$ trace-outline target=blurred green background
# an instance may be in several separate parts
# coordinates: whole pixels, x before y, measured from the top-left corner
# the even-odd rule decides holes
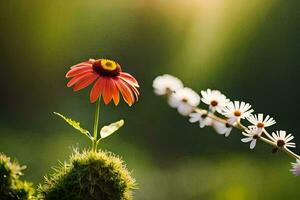
[[[300,110],[299,74],[300,26],[300,1],[272,0],[114,0],[109,1],[93,0],[62,0],[58,1],[48,0],[11,0],[1,2],[1,22],[0,42],[1,72],[0,87],[1,91],[0,106],[0,151],[18,159],[22,163],[28,166],[25,177],[37,184],[43,179],[44,174],[51,172],[51,167],[68,158],[74,147],[87,148],[91,143],[51,113],[55,110],[82,122],[82,126],[91,128],[93,124],[94,106],[89,103],[89,89],[76,93],[66,87],[67,80],[63,77],[70,66],[90,58],[111,58],[117,60],[122,66],[123,70],[131,73],[140,81],[141,100],[130,109],[124,102],[118,108],[111,105],[101,109],[101,125],[106,124],[121,118],[125,119],[125,127],[101,144],[101,149],[107,149],[123,157],[139,183],[139,188],[134,195],[136,200],[167,200],[172,199],[188,200],[211,199],[221,200],[288,199],[299,199],[299,191],[300,179],[289,173],[291,158],[280,152],[274,156],[269,146],[259,143],[252,152],[248,144],[240,143],[241,135],[235,130],[228,139],[214,133],[210,128],[200,129],[195,124],[191,124],[169,107],[163,98],[157,97],[152,93],[152,81],[156,76],[167,73],[177,76],[188,86],[199,92],[205,88],[219,89],[232,99],[243,100],[251,103],[256,111],[269,114],[275,118],[278,123],[270,130],[283,129],[296,135],[296,142],[300,142],[300,131],[298,114]]]

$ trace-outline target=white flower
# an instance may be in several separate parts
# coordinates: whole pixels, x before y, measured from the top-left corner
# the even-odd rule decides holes
[[[232,102],[230,102],[226,104],[221,113],[222,114],[228,118],[228,122],[231,124],[235,123],[236,122],[241,120],[239,119],[244,119],[250,116],[250,115],[254,110],[249,108],[251,108],[251,105],[248,103],[236,101]]]
[[[290,147],[295,148],[296,146],[297,145],[293,142],[289,142],[294,139],[294,135],[293,137],[292,134],[288,134],[287,136],[286,131],[280,130],[281,131],[276,131],[276,135],[273,131],[272,136],[274,138],[271,138],[273,142],[275,142],[279,148],[286,147]]]
[[[169,97],[168,102],[170,106],[177,109],[179,113],[185,116],[189,115],[194,109],[194,108],[198,106],[200,102],[200,97],[196,92],[189,88],[186,87],[178,90]]]
[[[206,126],[211,126],[213,121],[209,116],[208,117],[207,111],[201,111],[203,112],[198,111],[200,112],[195,112],[190,114],[189,117],[190,117],[189,121],[192,123],[199,122],[199,126],[202,128]]]
[[[257,139],[259,138],[262,132],[261,129],[260,129],[255,126],[254,127],[250,127],[246,130],[244,130],[246,131],[241,133],[245,136],[247,137],[242,139],[240,140],[245,143],[250,142],[250,149],[253,149],[255,147]]]
[[[215,120],[213,123],[213,127],[217,133],[221,134],[222,135],[226,135],[224,136],[228,137],[232,130],[232,126],[228,123],[223,123]]]
[[[268,115],[267,115],[264,120],[263,114],[254,115],[252,114],[246,119],[255,126],[260,129],[265,129],[263,128],[268,127],[274,125],[276,122],[273,118]]]
[[[230,100],[226,98],[226,96],[222,94],[219,90],[214,90],[208,89],[205,91],[201,91],[202,99],[201,99],[205,104],[209,105],[210,110],[211,110],[213,113],[216,109],[219,113],[222,109]]]
[[[155,94],[160,95],[164,95],[169,94],[173,92],[178,90],[179,89],[183,88],[183,83],[177,78],[173,76],[166,74],[165,75],[159,76],[154,79],[153,83],[152,87],[153,86]]]
[[[292,169],[290,170],[295,176],[299,176],[300,174],[300,160],[298,159],[297,158],[296,163],[291,163],[292,167]]]

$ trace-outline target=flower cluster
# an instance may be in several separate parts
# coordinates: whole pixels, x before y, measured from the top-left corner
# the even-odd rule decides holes
[[[289,148],[295,148],[296,144],[291,141],[295,138],[291,134],[287,134],[286,131],[280,130],[271,134],[265,129],[277,123],[274,119],[268,115],[260,114],[253,114],[254,110],[250,104],[242,101],[232,101],[218,90],[214,90],[208,89],[201,92],[201,96],[193,90],[183,85],[182,81],[175,77],[167,74],[156,77],[153,82],[153,86],[155,94],[162,96],[162,95],[167,96],[168,103],[171,107],[176,108],[181,115],[188,116],[191,123],[199,123],[199,127],[211,126],[218,133],[227,137],[229,136],[232,129],[235,128],[239,129],[245,137],[240,140],[245,143],[250,143],[250,149],[254,149],[258,140],[262,141],[272,146],[274,153],[281,150],[296,159],[296,163],[292,163],[292,173],[297,176],[300,175],[300,156],[291,151]],[[201,102],[207,105],[207,109],[198,108]],[[248,126],[242,125],[242,120],[248,121],[249,125]]]

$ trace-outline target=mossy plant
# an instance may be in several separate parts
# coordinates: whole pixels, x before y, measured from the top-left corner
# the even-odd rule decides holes
[[[20,176],[22,175],[22,170],[25,169],[25,166],[21,166],[15,161],[11,161],[11,159],[5,155],[1,153],[0,154],[0,199],[3,200],[28,200],[33,198],[34,189],[33,188],[31,183],[24,181],[20,180]]]
[[[59,167],[55,168],[55,172],[46,178],[44,184],[40,186],[38,190],[40,199],[49,200],[124,200],[132,200],[132,190],[136,188],[136,184],[120,157],[114,155],[113,153],[105,151],[88,151],[86,150],[81,153],[77,151],[71,156],[69,162],[61,163]]]

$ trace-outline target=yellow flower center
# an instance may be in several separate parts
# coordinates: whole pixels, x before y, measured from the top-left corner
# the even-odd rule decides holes
[[[121,71],[121,69],[120,65],[116,62],[112,60],[106,59],[98,59],[97,61],[96,59],[92,66],[94,71],[98,73],[99,75],[104,76],[108,76],[113,77],[118,76]]]
[[[103,68],[104,69],[110,71],[116,70],[118,66],[116,62],[111,60],[105,59],[101,59],[101,65]]]

